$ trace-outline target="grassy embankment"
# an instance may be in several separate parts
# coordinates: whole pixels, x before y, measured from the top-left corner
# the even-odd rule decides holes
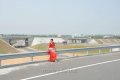
[[[18,50],[14,48],[4,41],[5,40],[0,39],[0,54],[11,53],[15,53],[20,52]]]

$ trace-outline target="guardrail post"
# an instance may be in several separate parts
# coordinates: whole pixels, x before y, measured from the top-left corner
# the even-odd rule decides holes
[[[0,60],[0,68],[2,65],[2,60]]]
[[[109,51],[112,52],[112,48],[111,47]]]
[[[87,55],[89,55],[89,51],[87,49]]]
[[[99,49],[99,54],[101,54],[101,49]]]
[[[31,62],[33,62],[33,55],[31,58]]]
[[[73,53],[73,56],[75,56],[75,53]]]

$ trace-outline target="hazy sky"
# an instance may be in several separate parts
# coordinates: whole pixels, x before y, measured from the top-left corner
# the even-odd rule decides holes
[[[120,0],[0,0],[0,33],[15,34],[13,33],[24,34],[120,34]]]

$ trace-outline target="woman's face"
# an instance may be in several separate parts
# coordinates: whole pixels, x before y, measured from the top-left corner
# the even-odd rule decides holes
[[[50,42],[53,42],[53,40],[50,40]]]

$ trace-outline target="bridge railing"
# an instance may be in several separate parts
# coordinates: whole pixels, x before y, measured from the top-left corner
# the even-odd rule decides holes
[[[42,51],[40,52],[36,52],[22,53],[7,54],[0,55],[0,68],[11,67],[9,66],[14,66],[14,64],[13,64],[7,65],[3,65],[2,62],[4,60],[14,59],[23,58],[30,57],[31,59],[31,61],[29,62],[24,63],[26,64],[31,63],[35,63],[39,61],[34,61],[33,57],[40,56],[48,55],[48,52],[46,51]],[[105,49],[109,49],[109,52],[116,52],[111,50],[117,48],[119,52],[120,50],[120,46],[101,46],[103,47],[99,47],[85,48],[79,48],[67,49],[57,50],[57,54],[72,53],[85,51],[87,54],[88,55],[89,55],[89,51],[96,50],[98,50],[98,54],[102,54],[103,53],[102,50]],[[21,64],[15,64],[16,65],[23,65]]]

